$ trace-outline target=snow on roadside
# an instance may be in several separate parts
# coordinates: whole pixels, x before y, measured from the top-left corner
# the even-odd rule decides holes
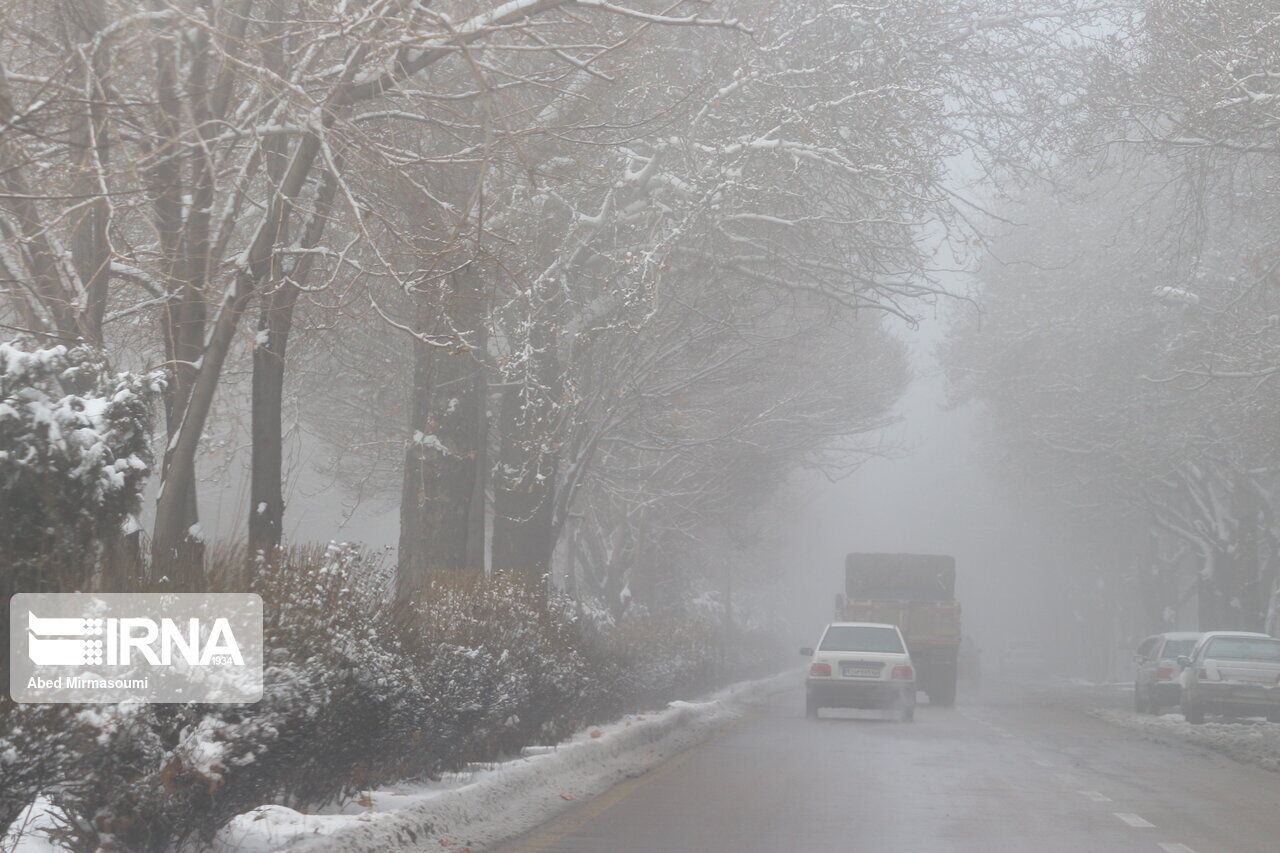
[[[1188,724],[1178,714],[1157,716],[1141,715],[1131,712],[1111,710],[1092,710],[1091,715],[1113,724],[1137,731],[1158,742],[1192,744],[1221,752],[1238,761],[1256,765],[1272,771],[1280,771],[1280,725],[1257,721],[1229,722],[1209,722],[1199,725]]]
[[[431,784],[407,785],[392,791],[373,792],[343,808],[344,813],[308,815],[277,805],[265,805],[234,818],[219,834],[215,849],[229,853],[260,853],[264,851],[383,851],[427,845],[432,849],[479,850],[539,825],[575,801],[597,795],[623,780],[643,773],[710,736],[742,715],[746,706],[798,685],[796,674],[787,674],[735,684],[700,701],[677,701],[656,712],[630,715],[612,723],[582,732],[554,747],[527,748],[524,757],[451,776]]]

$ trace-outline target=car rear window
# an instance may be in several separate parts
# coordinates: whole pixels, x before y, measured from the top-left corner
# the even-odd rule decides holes
[[[1194,648],[1196,643],[1195,639],[1188,640],[1170,640],[1165,643],[1161,652],[1161,658],[1174,658],[1184,655],[1190,655]]]
[[[897,631],[892,628],[865,626],[842,626],[836,625],[829,627],[820,645],[819,651],[851,651],[894,653],[904,653],[903,647]]]
[[[1216,638],[1210,641],[1205,653],[1205,658],[1236,660],[1254,660],[1274,662],[1280,662],[1280,641],[1272,639],[1258,638]]]

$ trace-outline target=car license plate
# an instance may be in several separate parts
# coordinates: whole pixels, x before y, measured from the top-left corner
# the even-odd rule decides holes
[[[870,678],[878,678],[880,673],[879,668],[872,667],[844,666],[841,673],[845,677]]]

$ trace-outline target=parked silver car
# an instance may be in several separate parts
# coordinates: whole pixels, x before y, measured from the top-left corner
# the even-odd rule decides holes
[[[1186,722],[1196,724],[1203,723],[1206,713],[1248,716],[1266,716],[1268,721],[1280,723],[1280,640],[1262,634],[1243,632],[1209,632],[1202,638],[1191,655],[1179,657],[1178,662],[1183,671],[1181,706]]]
[[[1179,656],[1191,656],[1197,643],[1204,635],[1199,632],[1167,632],[1147,637],[1139,646],[1135,655],[1137,667],[1135,675],[1135,708],[1138,713],[1159,714],[1163,708],[1178,706],[1181,699],[1181,686],[1180,671],[1177,660]]]

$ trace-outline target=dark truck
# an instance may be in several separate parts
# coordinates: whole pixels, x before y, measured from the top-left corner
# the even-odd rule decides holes
[[[841,620],[895,624],[904,634],[915,669],[917,682],[935,706],[954,704],[956,692],[958,653],[961,639],[959,603],[954,600],[955,562],[953,557],[941,555],[853,553],[846,556],[846,587],[844,596],[837,596],[836,618]]]

